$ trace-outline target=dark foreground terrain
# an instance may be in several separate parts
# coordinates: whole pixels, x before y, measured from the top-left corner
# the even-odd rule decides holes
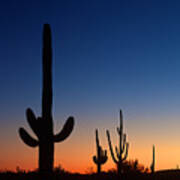
[[[58,180],[120,180],[118,179],[127,180],[180,180],[180,170],[166,170],[162,171],[159,171],[153,174],[147,173],[136,173],[124,174],[124,176],[123,177],[119,177],[114,173],[102,173],[101,175],[91,174],[90,175],[65,173],[54,173],[48,176],[46,176],[43,178],[36,172],[28,172],[30,173],[20,172],[16,173],[12,172],[1,172],[0,175],[0,180],[40,180],[44,179],[49,180],[47,179]]]

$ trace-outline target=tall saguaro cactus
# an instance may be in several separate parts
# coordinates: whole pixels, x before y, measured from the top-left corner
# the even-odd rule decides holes
[[[152,152],[153,157],[152,162],[150,169],[151,169],[151,173],[154,173],[155,171],[155,146],[153,144],[153,151],[152,149],[153,154]]]
[[[123,161],[127,159],[128,153],[129,143],[126,142],[126,134],[123,133],[123,119],[122,110],[120,110],[120,125],[121,126],[117,127],[117,131],[119,138],[119,149],[116,145],[115,147],[116,155],[116,157],[115,157],[111,142],[110,134],[108,130],[106,131],[109,147],[111,154],[111,156],[113,160],[117,165],[117,171],[118,175],[121,175],[122,171],[122,165]]]
[[[44,26],[43,35],[43,58],[42,62],[43,66],[43,78],[42,101],[42,116],[36,118],[36,117],[33,112],[29,107],[26,112],[27,120],[30,126],[37,137],[37,139],[31,137],[28,133],[24,128],[20,128],[19,130],[19,134],[24,143],[31,147],[39,147],[39,171],[42,172],[52,172],[53,168],[54,156],[54,143],[56,142],[60,142],[66,139],[71,133],[73,129],[74,125],[74,119],[73,117],[69,117],[62,129],[58,134],[54,135],[53,130],[52,106],[52,59],[51,36],[51,32],[49,24],[45,24]]]
[[[97,128],[95,133],[96,135],[96,143],[97,155],[95,156],[93,156],[93,160],[94,162],[97,166],[97,172],[98,174],[101,173],[101,165],[105,164],[108,158],[107,153],[107,151],[102,149],[102,147],[100,146],[98,134],[98,131]]]

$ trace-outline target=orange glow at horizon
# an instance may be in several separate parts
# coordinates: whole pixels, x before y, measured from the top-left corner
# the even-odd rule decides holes
[[[168,169],[175,169],[180,161],[180,154],[179,156],[180,149],[179,134],[179,130],[177,125],[169,124],[165,124],[164,127],[150,125],[144,122],[144,124],[141,123],[142,128],[141,131],[138,127],[139,125],[135,119],[136,124],[127,121],[124,122],[125,126],[124,130],[127,134],[127,139],[130,144],[128,159],[126,160],[133,160],[138,159],[139,163],[149,168],[152,162],[152,145],[155,144],[155,170]],[[94,172],[96,171],[96,167],[91,158],[96,154],[96,147],[94,130],[97,126],[88,125],[87,129],[87,125],[81,126],[77,125],[75,130],[69,138],[63,142],[55,144],[54,164],[56,168],[56,166],[60,165],[66,170],[72,172],[86,173],[91,171],[93,167]],[[20,139],[17,132],[19,125],[12,125],[12,127],[2,129],[0,139],[1,145],[0,162],[0,170],[11,170],[15,171],[17,166],[21,168],[19,169],[33,170],[38,168],[38,148],[31,148],[25,145]],[[102,170],[106,171],[116,167],[110,155],[107,140],[105,133],[106,126],[110,130],[112,143],[113,147],[117,142],[117,134],[115,128],[117,124],[117,120],[113,120],[113,124],[99,124],[99,133],[100,143],[103,148],[104,149],[108,150],[108,160],[106,164],[102,166]],[[31,134],[33,133],[26,127]],[[171,134],[167,134],[170,130]]]
[[[96,167],[92,160],[92,157],[79,159],[78,163],[75,158],[66,159],[64,155],[62,158],[61,156],[61,161],[57,158],[55,161],[54,166],[56,167],[59,165],[66,170],[75,173],[90,173],[91,171],[96,172]],[[28,158],[24,158],[23,160],[17,159],[18,160],[13,159],[8,161],[0,161],[2,162],[0,168],[0,170],[9,170],[16,171],[16,168],[19,167],[24,170],[32,170],[37,169],[38,165],[37,150],[35,153],[35,151],[30,153]],[[167,169],[175,169],[178,164],[174,164],[173,160],[170,160],[176,158],[178,163],[178,158],[176,157],[176,153],[173,153],[169,152],[169,154],[166,150],[162,156],[156,158],[156,170]],[[108,157],[110,158],[106,164],[102,166],[102,171],[107,171],[111,169],[116,169],[116,167],[110,156]],[[145,166],[149,168],[149,166],[151,163],[151,159],[145,157],[141,159],[140,158],[138,159],[140,164]],[[136,160],[132,156],[127,159],[129,160]],[[171,157],[168,161],[167,157]],[[23,157],[25,157],[25,154],[22,154]]]
[[[55,150],[55,160],[54,165],[56,168],[59,164],[66,170],[72,172],[84,173],[88,173],[91,171],[96,172],[96,167],[92,160],[92,156],[96,154],[96,150],[93,143],[90,150],[86,143],[80,146],[78,144],[74,145],[69,142],[62,145],[56,145]],[[32,170],[37,169],[38,165],[38,149],[28,148],[24,145],[20,144],[17,145],[13,144],[7,149],[2,149],[1,153],[8,154],[8,157],[6,158],[1,157],[1,161],[0,168],[2,170],[11,170],[15,171],[17,166],[21,169],[28,170]],[[179,163],[180,157],[176,155],[179,154],[180,146],[176,146],[168,147],[164,144],[156,147],[156,161],[155,168],[156,170],[173,168],[175,169],[177,165],[175,162]],[[152,161],[152,148],[150,145],[149,147],[142,145],[137,148],[132,142],[129,152],[128,160],[133,160],[138,159],[139,163],[149,168]],[[102,166],[102,170],[106,171],[110,169],[114,169],[115,165],[111,158],[109,151],[108,152],[108,162]],[[106,149],[109,147],[105,147]]]

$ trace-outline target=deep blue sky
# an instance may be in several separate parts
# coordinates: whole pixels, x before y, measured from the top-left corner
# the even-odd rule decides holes
[[[143,0],[116,0],[90,0],[38,1],[33,0],[29,1],[19,0],[13,1],[7,0],[0,3],[0,47],[1,51],[0,56],[0,82],[1,86],[0,91],[0,116],[4,129],[14,125],[26,124],[24,115],[25,109],[30,106],[34,109],[38,115],[41,111],[41,66],[42,32],[43,24],[48,23],[51,25],[53,42],[54,108],[55,123],[62,125],[65,117],[71,114],[77,118],[77,127],[85,127],[88,122],[93,128],[103,124],[106,129],[111,117],[117,120],[119,107],[123,109],[128,119],[127,126],[133,129],[133,125],[137,123],[137,132],[139,131],[138,126],[142,125],[151,124],[146,119],[151,119],[158,127],[162,127],[162,119],[165,117],[177,117],[173,122],[172,118],[165,121],[176,124],[179,116],[180,102],[180,12],[180,1],[152,0],[147,1]],[[58,120],[64,118],[59,122]]]
[[[3,2],[0,8],[0,18],[1,26],[0,30],[1,48],[0,74],[2,87],[2,94],[1,103],[9,103],[9,99],[21,96],[28,91],[33,93],[24,98],[28,101],[28,97],[37,93],[40,78],[41,58],[41,40],[43,23],[47,23],[51,24],[53,35],[55,77],[56,89],[60,88],[63,93],[74,93],[78,100],[82,97],[88,101],[100,96],[104,98],[118,98],[121,96],[127,100],[139,95],[139,98],[134,100],[140,101],[145,98],[154,98],[151,96],[162,96],[177,95],[180,87],[178,82],[179,76],[179,48],[180,40],[179,35],[180,27],[179,22],[180,14],[177,1],[102,1],[57,1],[49,2],[33,1],[29,2],[21,1],[9,1]]]

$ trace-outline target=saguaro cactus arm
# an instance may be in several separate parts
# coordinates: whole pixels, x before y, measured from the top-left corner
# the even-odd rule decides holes
[[[20,136],[24,143],[31,147],[35,147],[39,145],[39,142],[35,139],[30,136],[26,131],[24,128],[20,128],[19,131]]]
[[[102,151],[104,156],[107,156],[107,150],[103,150],[105,151]]]
[[[106,132],[108,140],[109,147],[111,155],[112,158],[115,163],[118,163],[118,161],[115,157],[114,154],[111,143],[110,134],[108,130]]]
[[[106,149],[104,152],[101,148],[100,152],[101,150],[101,154],[100,157],[94,156],[93,155],[93,160],[95,164],[104,164],[107,160],[108,158]]]
[[[126,160],[128,155],[129,143],[126,143],[126,147],[125,145],[126,149],[125,147],[125,153],[123,159],[122,157],[122,161]],[[123,150],[123,152],[124,152],[124,151]]]
[[[40,128],[41,130],[40,125],[39,119],[40,120],[39,118],[37,119],[33,112],[29,107],[26,111],[27,120],[31,128],[39,139],[40,135]]]
[[[92,157],[94,158],[93,159],[94,163],[99,164],[100,164],[100,165],[105,163],[106,162],[108,158],[107,155],[107,151],[102,149],[102,147],[100,146],[98,134],[98,130],[96,129],[95,133],[96,137],[96,143],[97,155]]]
[[[73,129],[74,125],[74,118],[73,117],[69,117],[62,129],[58,134],[54,135],[54,142],[60,142],[66,139],[71,133]]]
[[[93,160],[95,164],[98,164],[98,160],[96,156],[93,156]]]
[[[126,138],[126,134],[124,134],[123,137],[123,141],[122,152],[124,152],[126,145],[127,147]]]
[[[115,148],[117,159],[120,159],[120,153],[117,146],[115,146]]]
[[[96,146],[99,147],[100,147],[98,134],[98,130],[96,129],[95,133],[96,137]],[[97,154],[98,152],[98,147],[97,149]]]

